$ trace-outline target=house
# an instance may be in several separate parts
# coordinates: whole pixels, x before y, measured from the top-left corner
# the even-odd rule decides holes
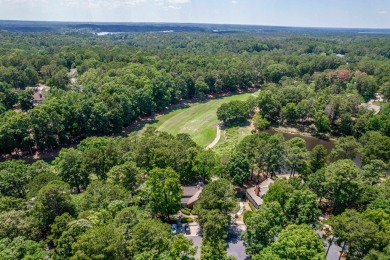
[[[33,96],[32,101],[33,105],[37,105],[43,102],[46,98],[46,92],[47,94],[50,90],[50,87],[42,84],[36,84],[38,85],[26,87],[25,89],[28,90],[32,90],[33,92]]]
[[[73,76],[77,73],[77,69],[70,69],[68,73],[68,76]]]
[[[194,204],[199,198],[204,186],[203,182],[199,181],[196,182],[191,184],[187,186],[182,186],[182,188],[183,192],[181,200],[181,206],[185,208],[193,208]]]
[[[33,105],[37,105],[43,102],[45,99],[46,98],[45,95],[43,95],[41,91],[35,91],[33,95],[33,101],[32,99]]]
[[[264,179],[261,183],[251,187],[246,190],[246,198],[256,207],[254,208],[258,208],[263,204],[263,200],[262,197],[267,193],[269,185],[270,186],[274,181],[270,178]]]

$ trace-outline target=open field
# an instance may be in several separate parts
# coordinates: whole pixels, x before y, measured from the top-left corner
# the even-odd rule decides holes
[[[217,126],[219,122],[216,115],[216,112],[219,106],[224,103],[235,100],[245,100],[253,94],[250,93],[244,93],[220,98],[191,104],[187,107],[177,109],[171,112],[156,118],[157,122],[153,123],[152,126],[156,126],[159,131],[165,131],[174,135],[181,133],[188,133],[197,144],[203,147],[205,147],[214,140],[217,132]]]

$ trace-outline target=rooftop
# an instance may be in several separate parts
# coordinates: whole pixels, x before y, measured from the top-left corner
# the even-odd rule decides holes
[[[261,182],[260,186],[260,192],[258,197],[255,192],[256,186],[254,186],[250,188],[247,189],[247,196],[248,194],[251,198],[257,205],[254,206],[258,206],[257,207],[262,205],[263,203],[263,201],[262,196],[263,196],[267,193],[269,185],[273,183],[275,181],[270,178],[268,178]]]
[[[181,189],[182,187],[183,192],[181,200],[181,204],[190,204],[196,201],[198,198],[201,192],[204,185],[203,182],[197,181],[193,183],[186,186],[182,186]]]
[[[34,93],[33,98],[34,101],[42,101],[46,98],[45,97],[42,93],[37,91],[37,92]]]

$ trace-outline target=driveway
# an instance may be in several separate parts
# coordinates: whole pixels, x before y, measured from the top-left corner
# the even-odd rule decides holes
[[[328,259],[326,260],[338,260],[340,255],[341,250],[343,249],[334,243],[336,242],[334,240],[331,246],[330,245],[329,251],[326,258]],[[324,244],[325,250],[328,250],[329,244],[330,243],[326,240],[324,240]],[[322,230],[316,230],[317,234],[322,238],[323,238],[323,234]]]
[[[245,260],[247,256],[245,252],[245,246],[243,241],[241,237],[242,232],[246,230],[246,228],[245,224],[241,221],[237,221],[233,219],[231,223],[228,228],[228,235],[226,241],[228,243],[227,254],[228,256],[232,256],[236,258],[238,260]]]
[[[184,236],[188,239],[192,240],[194,245],[194,247],[198,247],[197,250],[197,252],[195,256],[195,259],[200,259],[201,249],[202,242],[202,238],[200,235],[200,227],[199,223],[195,222],[189,224],[190,228],[190,233],[187,234],[183,232]]]
[[[241,238],[242,232],[246,230],[245,224],[241,221],[237,221],[233,219],[228,227],[228,235],[226,241],[228,245],[227,251],[227,255],[235,257],[238,260],[245,260],[247,256],[245,252],[245,247],[244,243]],[[192,240],[194,245],[198,247],[197,252],[194,259],[200,259],[202,239],[201,234],[200,224],[195,222],[190,224],[190,233],[186,234],[183,232],[184,236],[188,239]]]

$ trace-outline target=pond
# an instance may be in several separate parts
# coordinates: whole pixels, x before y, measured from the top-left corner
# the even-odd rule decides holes
[[[299,137],[305,140],[306,144],[306,148],[310,151],[317,145],[322,145],[327,149],[328,153],[328,155],[335,146],[335,141],[333,140],[326,140],[322,139],[312,136],[303,135],[298,133],[284,133],[278,132],[273,129],[268,129],[261,132],[265,132],[271,134],[281,133],[286,140],[289,140],[295,137]],[[356,165],[360,168],[362,167],[360,154],[359,156],[358,154],[354,160],[353,160]],[[387,172],[387,173],[390,177],[390,168]]]
[[[299,137],[305,140],[307,149],[310,151],[317,145],[322,145],[327,149],[328,153],[335,147],[335,142],[332,140],[326,140],[311,136],[304,135],[297,133],[281,133],[286,140],[289,140],[296,137]],[[274,134],[279,133],[273,129],[269,129],[264,131],[262,131],[270,134]]]

